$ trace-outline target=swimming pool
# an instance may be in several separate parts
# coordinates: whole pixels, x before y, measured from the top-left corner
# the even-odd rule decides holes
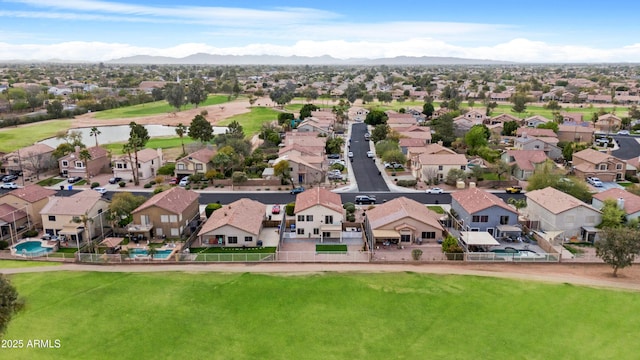
[[[129,258],[145,257],[149,255],[148,250],[143,248],[133,248],[129,249]],[[153,256],[154,259],[166,259],[170,256],[173,251],[172,249],[163,249],[161,250],[156,250],[156,252]]]
[[[537,258],[544,257],[544,255],[539,254],[532,250],[524,249],[517,249],[509,247],[503,249],[496,249],[490,250],[498,256],[513,257],[524,258]]]
[[[36,257],[45,255],[54,251],[54,247],[44,246],[43,241],[39,240],[27,240],[12,246],[11,250],[12,254],[16,256],[31,257]]]

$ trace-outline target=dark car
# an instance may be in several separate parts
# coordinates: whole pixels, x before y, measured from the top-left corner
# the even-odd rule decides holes
[[[10,175],[5,175],[2,179],[3,182],[11,182],[18,179],[18,176],[13,174],[8,174]]]
[[[116,184],[123,180],[122,179],[121,177],[114,177],[110,178],[108,182],[111,184]]]
[[[355,203],[359,205],[362,204],[374,204],[376,203],[376,199],[374,196],[360,195],[355,197]]]
[[[297,187],[293,189],[290,192],[290,194],[298,194],[306,190],[305,189],[304,187]]]
[[[71,177],[67,179],[68,183],[75,183],[81,180],[83,178],[79,176],[75,176],[77,177]]]
[[[326,156],[328,157],[326,158],[331,159],[339,159],[341,158],[340,154],[330,154]]]

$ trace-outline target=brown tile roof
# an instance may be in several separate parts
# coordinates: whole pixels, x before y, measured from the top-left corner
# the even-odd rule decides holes
[[[181,213],[199,199],[199,194],[193,191],[183,189],[182,187],[177,186],[168,190],[158,193],[134,210],[133,213],[136,213],[151,207],[155,206],[177,214]]]
[[[208,163],[215,153],[215,150],[208,148],[204,148],[199,150],[198,150],[176,161],[179,161],[177,162],[186,161],[190,161],[193,159],[203,163]]]
[[[207,220],[198,234],[200,236],[208,233],[226,225],[229,225],[252,234],[258,235],[262,227],[262,222],[265,217],[265,205],[257,201],[245,198],[242,198],[213,212],[209,219]]]
[[[608,199],[616,200],[620,198],[624,199],[624,209],[627,214],[632,214],[640,211],[640,196],[634,194],[622,189],[616,188],[612,188],[607,190],[593,195],[593,198],[599,200],[603,202]]]
[[[470,214],[487,209],[494,206],[497,206],[513,213],[517,214],[516,210],[507,205],[502,199],[491,193],[474,187],[464,190],[452,192],[452,199],[455,201]]]
[[[87,149],[92,158],[89,161],[98,159],[99,158],[107,156],[109,154],[107,150],[99,146],[94,146]],[[80,151],[75,151],[59,159],[66,159],[64,160],[74,159],[78,159],[80,158],[79,154],[83,149],[78,150]]]
[[[49,153],[54,151],[55,149],[48,145],[38,143],[18,150],[20,156],[23,157],[28,157],[34,155],[44,154]]]
[[[43,186],[33,184],[34,185],[28,185],[22,188],[15,189],[8,193],[25,201],[30,203],[34,203],[48,197],[55,195],[57,191],[42,187]]]
[[[340,213],[344,212],[340,195],[320,187],[316,187],[298,194],[296,197],[294,213],[300,212],[317,205],[323,206]]]
[[[28,215],[23,211],[16,208],[8,204],[0,204],[0,220],[7,223],[11,223],[17,220],[23,219]]]
[[[399,141],[399,146],[404,147],[418,147],[422,146],[426,144],[424,139],[410,138],[400,138]]]
[[[514,158],[514,161],[518,167],[523,170],[528,170],[532,171],[535,170],[535,165],[543,162],[547,160],[548,158],[542,150],[507,150],[507,155]]]
[[[554,131],[550,129],[534,128],[524,127],[523,129],[522,127],[517,129],[517,133],[516,131],[517,136],[523,136],[532,137],[557,137],[557,135]]]
[[[556,215],[575,208],[579,206],[584,206],[597,212],[598,210],[572,196],[551,187],[546,188],[525,193],[527,200],[535,202],[550,212]]]
[[[48,203],[43,208],[40,213],[43,214],[80,216],[88,213],[100,200],[101,202],[102,195],[96,191],[90,190],[84,190],[68,197],[54,196],[50,197]]]
[[[607,161],[613,157],[613,156],[590,148],[586,149],[580,151],[573,154],[573,158],[576,159],[576,158],[584,160],[589,163],[594,164],[602,163]]]
[[[153,160],[159,157],[158,155],[158,151],[154,149],[144,149],[140,151],[138,151],[138,158],[139,162],[143,163],[146,162]]]
[[[575,125],[561,125],[563,124],[559,125],[558,124],[559,132],[566,132],[585,133],[589,133],[593,134],[596,130],[592,127],[583,126]]]
[[[456,165],[458,166],[467,165],[468,161],[465,155],[461,154],[430,154],[427,153],[419,155],[419,162],[423,165]]]
[[[435,228],[444,230],[438,219],[438,215],[430,210],[424,205],[414,200],[409,199],[405,197],[399,197],[380,205],[378,205],[374,208],[366,211],[366,216],[371,225],[372,229],[377,229],[392,222],[400,220],[404,218],[411,218]]]

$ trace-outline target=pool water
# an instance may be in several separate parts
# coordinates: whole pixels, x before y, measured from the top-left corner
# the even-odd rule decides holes
[[[129,257],[134,258],[141,255],[144,256],[148,256],[148,253],[147,249],[138,248],[134,248],[129,250]],[[154,259],[164,259],[168,258],[173,251],[174,250],[168,249],[164,249],[166,250],[157,250],[155,254],[153,256]]]
[[[38,241],[28,241],[22,242],[14,246],[17,255],[34,256],[40,256],[44,255],[53,251],[53,248],[47,247],[43,247],[41,241],[37,240]]]

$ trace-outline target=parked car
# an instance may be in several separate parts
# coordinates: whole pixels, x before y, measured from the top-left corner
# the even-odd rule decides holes
[[[177,178],[173,178],[169,181],[169,185],[176,185],[178,184],[178,180]]]
[[[355,157],[354,156],[353,152],[349,151],[348,153],[348,157],[351,158]]]
[[[345,161],[341,160],[331,160],[329,163],[330,166],[335,164],[339,164],[343,166],[347,166],[346,165]]]
[[[369,158],[373,158],[375,155],[373,151],[367,151],[367,157]]]
[[[18,185],[16,183],[12,182],[6,182],[1,185],[0,184],[0,188],[5,189],[17,189],[18,187]]]
[[[281,209],[280,206],[281,205],[273,205],[271,211],[272,214],[280,214]]]
[[[343,179],[343,175],[340,173],[332,173],[328,174],[328,179],[331,180],[341,180]]]
[[[597,177],[587,177],[586,181],[595,187],[603,187],[603,184],[601,180]]]
[[[8,174],[10,175],[5,175],[2,179],[3,182],[11,182],[18,179],[18,176],[13,174]]]
[[[93,189],[101,194],[105,194],[107,191],[107,189],[103,187],[97,187]]]
[[[327,158],[330,159],[340,159],[340,154],[331,154],[327,155]]]
[[[294,195],[302,192],[305,191],[305,188],[300,186],[295,188],[290,191],[291,192],[289,193]]]
[[[383,164],[385,168],[392,168],[396,169],[403,168],[403,165],[398,163],[386,163],[386,162]]]
[[[621,130],[616,133],[619,135],[630,135],[630,132],[627,130]]]
[[[183,178],[179,181],[178,185],[182,187],[185,187],[190,184],[189,178],[185,177]]]
[[[520,186],[513,186],[506,188],[506,193],[514,194],[519,193],[522,191],[522,187]]]
[[[83,179],[81,178],[83,177],[77,176],[73,177],[68,178],[67,182],[71,184],[74,183],[78,182]]]
[[[366,140],[370,140],[370,135],[371,137],[370,133],[365,133],[364,138]]]
[[[438,187],[433,187],[435,188],[426,189],[426,193],[431,194],[440,194],[444,193],[443,189],[442,189]]]
[[[375,204],[376,202],[376,198],[373,196],[364,195],[360,195],[355,197],[355,203],[358,204]]]
[[[113,177],[111,178],[110,178],[108,182],[111,184],[116,184],[123,180],[121,177]]]

